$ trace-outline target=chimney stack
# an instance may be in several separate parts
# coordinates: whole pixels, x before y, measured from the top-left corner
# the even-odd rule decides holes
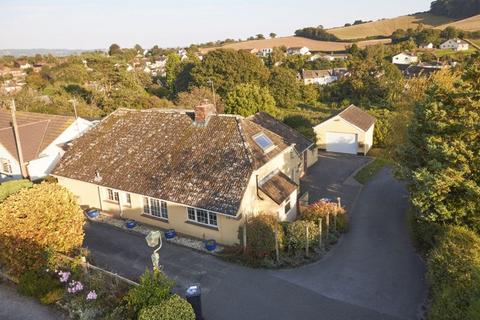
[[[206,101],[201,105],[199,105],[194,108],[194,121],[196,125],[201,126],[206,126],[210,117],[211,116],[216,114],[216,107],[212,104],[207,101]]]

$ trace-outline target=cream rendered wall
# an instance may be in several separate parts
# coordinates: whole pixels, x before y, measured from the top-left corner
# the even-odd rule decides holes
[[[308,149],[305,153],[307,161],[307,168],[311,167],[314,164],[318,161],[318,150],[316,147],[312,146],[312,147]]]
[[[233,217],[217,214],[218,228],[195,224],[187,220],[187,206],[167,201],[168,221],[155,217],[143,214],[143,195],[131,193],[131,205],[126,204],[126,192],[113,189],[119,192],[120,204],[107,200],[107,188],[93,184],[63,177],[57,176],[58,182],[76,195],[81,205],[100,209],[126,219],[131,219],[165,229],[175,229],[178,233],[202,239],[214,239],[218,242],[227,245],[239,243],[238,234],[239,225],[243,225],[245,215],[251,216],[261,213],[265,213],[279,215],[281,220],[293,220],[297,213],[297,191],[290,196],[292,209],[286,216],[283,203],[280,207],[264,194],[261,200],[257,195],[256,175],[260,180],[276,170],[280,170],[290,177],[292,168],[297,169],[302,160],[293,149],[293,147],[289,147],[284,151],[252,174],[243,197],[237,217]]]
[[[326,150],[326,132],[349,133],[356,133],[359,144],[362,143],[367,146],[366,151],[363,146],[359,146],[357,152],[362,153],[369,150],[373,144],[373,126],[366,132],[356,127],[340,117],[336,116],[319,125],[313,128],[316,135],[318,149]]]
[[[239,213],[243,215],[254,216],[261,213],[270,214],[277,216],[280,215],[280,220],[293,220],[296,216],[297,213],[296,202],[298,190],[291,195],[291,203],[292,209],[288,215],[289,216],[284,216],[283,208],[284,204],[280,205],[277,204],[266,195],[261,192],[257,195],[257,177],[259,182],[273,172],[279,170],[288,176],[298,184],[300,179],[300,173],[297,169],[302,165],[302,160],[292,147],[290,147],[263,166],[253,172],[245,192],[240,206]],[[292,169],[296,171],[294,179],[292,179]]]

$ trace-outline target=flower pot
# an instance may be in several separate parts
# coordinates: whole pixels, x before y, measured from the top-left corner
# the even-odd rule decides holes
[[[98,217],[100,213],[101,212],[97,209],[88,209],[87,211],[86,209],[86,214],[90,219],[94,219]]]
[[[125,225],[128,229],[132,229],[136,227],[137,226],[137,222],[134,220],[127,220],[125,224]]]
[[[173,229],[168,229],[170,230],[165,231],[165,238],[168,239],[172,239],[176,237],[176,231]]]
[[[210,240],[206,240],[205,243],[205,249],[211,252],[215,250],[217,246],[216,241],[212,239]]]

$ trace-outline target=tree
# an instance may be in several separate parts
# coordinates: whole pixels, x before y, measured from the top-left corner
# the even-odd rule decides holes
[[[214,99],[212,89],[207,87],[193,87],[190,91],[186,92],[180,92],[176,100],[176,105],[183,108],[188,108],[190,109],[194,107],[204,103],[205,99],[212,103],[215,101],[216,108],[218,113],[223,113],[225,109],[224,103],[217,94]]]
[[[309,38],[314,40],[329,41],[339,41],[338,37],[328,32],[327,30],[323,29],[323,26],[320,26],[316,28],[315,27],[311,27],[300,29],[295,31],[295,36]]]
[[[480,204],[478,200],[480,196],[480,104],[479,100],[480,94],[477,86],[480,75],[480,60],[476,59],[462,76],[446,71],[439,72],[431,82],[427,90],[426,98],[415,107],[413,121],[410,127],[408,147],[402,153],[403,164],[410,170],[412,202],[417,209],[422,219],[432,222],[448,223],[467,226],[478,232],[480,231]]]
[[[247,83],[252,83],[262,86],[266,84],[269,76],[269,70],[258,57],[247,52],[243,51],[238,51],[231,49],[218,49],[207,53],[200,64],[196,65],[191,71],[192,79],[191,86],[207,86],[210,80],[215,84],[216,90],[220,96],[225,97],[227,93],[235,89],[238,84]]]
[[[277,37],[277,34],[273,32],[272,31],[269,35],[271,39],[272,37],[272,39]]]
[[[441,35],[440,33],[441,37],[448,40],[449,39],[453,39],[458,37],[459,35],[459,31],[454,27],[450,26],[441,31]]]
[[[165,67],[166,77],[165,81],[168,88],[173,91],[174,89],[174,84],[177,77],[181,70],[181,60],[179,56],[175,53],[170,53],[167,57],[167,61]]]
[[[461,18],[465,18],[476,15],[480,13],[480,0],[436,0],[431,3],[431,13],[437,15],[460,19]]]
[[[276,102],[276,106],[287,108],[296,106],[299,101],[301,97],[300,84],[298,80],[295,72],[290,69],[279,67],[275,67],[271,72],[269,80],[269,87],[270,91]]]
[[[261,40],[265,39],[265,36],[262,34],[257,34],[256,37],[257,40]]]
[[[82,246],[84,234],[83,230],[84,218],[82,211],[74,195],[63,187],[55,183],[48,183],[36,184],[31,188],[22,189],[18,192],[11,195],[0,205],[0,261],[7,269],[9,273],[17,276],[28,270],[36,269],[45,265],[50,254],[58,252],[68,254]]]
[[[122,52],[122,51],[119,45],[114,43],[115,44],[112,44],[109,48],[108,54],[111,56],[121,54]]]
[[[244,116],[249,116],[261,111],[267,112],[272,115],[276,114],[275,105],[275,100],[271,95],[267,88],[258,86],[259,85],[247,83],[238,85],[234,90],[227,94],[225,112],[232,114],[236,114]]]
[[[142,45],[137,44],[134,46],[134,50],[135,49],[137,53],[139,53],[143,54],[144,51],[142,47],[140,46]]]

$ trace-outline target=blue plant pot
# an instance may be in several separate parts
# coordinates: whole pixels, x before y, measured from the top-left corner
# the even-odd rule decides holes
[[[176,231],[173,229],[168,229],[170,230],[165,231],[165,238],[168,239],[172,239],[176,237]]]
[[[205,242],[205,246],[206,250],[207,250],[211,252],[215,250],[217,246],[216,241],[212,239],[210,240],[206,240]]]
[[[134,220],[127,220],[125,224],[128,229],[132,229],[136,227],[137,226],[137,222]]]
[[[98,217],[100,213],[101,212],[97,209],[90,209],[86,211],[86,214],[89,218],[94,219]]]

